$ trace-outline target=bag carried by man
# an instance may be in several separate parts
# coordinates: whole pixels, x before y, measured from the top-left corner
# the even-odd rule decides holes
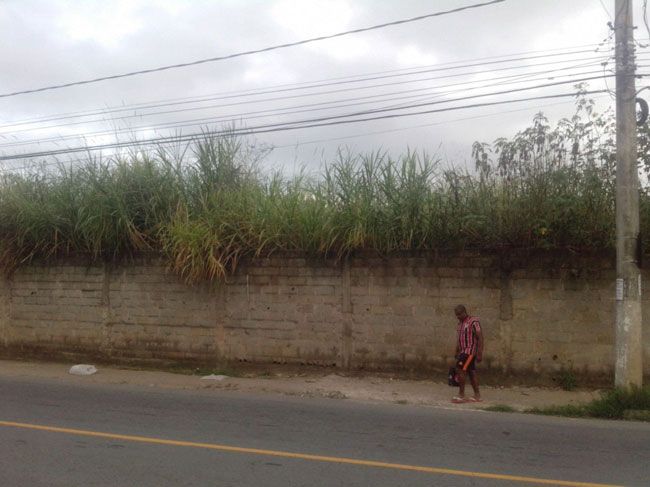
[[[451,386],[455,387],[459,386],[458,380],[458,376],[455,367],[451,367],[449,370],[448,375],[448,382],[449,386]]]

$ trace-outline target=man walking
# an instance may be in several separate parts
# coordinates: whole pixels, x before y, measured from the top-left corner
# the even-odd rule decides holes
[[[456,352],[455,353],[457,373],[457,379],[459,386],[459,394],[452,399],[453,403],[476,402],[481,401],[475,363],[482,361],[484,341],[479,320],[477,317],[469,316],[464,305],[457,305],[454,310],[456,316],[458,320]],[[465,398],[465,383],[467,374],[469,374],[471,384],[474,392],[474,396],[470,398]]]

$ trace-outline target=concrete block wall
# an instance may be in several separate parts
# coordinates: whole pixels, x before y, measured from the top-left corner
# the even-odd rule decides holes
[[[548,372],[570,367],[589,374],[610,374],[614,366],[614,274],[612,258],[593,256],[578,257],[544,254],[509,257],[465,253],[450,255],[425,254],[385,259],[374,256],[361,256],[342,261],[285,256],[246,261],[225,284],[189,286],[165,270],[163,262],[145,259],[126,266],[87,266],[72,262],[45,266],[33,265],[19,269],[11,279],[0,279],[0,346],[10,353],[79,354],[121,358],[203,361],[231,360],[334,365],[355,368],[443,368],[453,351],[455,335],[454,305],[463,303],[482,320],[486,341],[485,367],[505,372]],[[644,333],[645,372],[650,374],[650,333]],[[650,289],[644,293],[644,304],[650,300]]]
[[[109,356],[130,358],[199,359],[208,360],[216,356],[218,350],[214,326],[218,318],[216,297],[207,286],[187,286],[175,276],[166,272],[163,264],[156,262],[105,270],[106,319],[104,323],[106,337],[102,349]]]
[[[240,268],[237,274],[222,289],[220,304],[223,310],[219,326],[224,358],[257,361],[302,362],[316,364],[341,365],[343,328],[346,319],[342,308],[343,292],[341,266],[336,262],[308,261],[303,258],[272,258],[257,260]]]
[[[5,281],[5,288],[9,302],[6,330],[7,345],[18,344],[36,348],[63,348],[67,350],[99,348],[102,344],[104,309],[102,292],[104,276],[103,267],[56,266],[58,267],[25,267],[15,274],[11,281]]]
[[[481,269],[464,266],[465,260],[454,265],[448,261],[437,261],[425,258],[398,258],[387,261],[376,258],[354,260],[351,264],[351,287],[353,343],[352,364],[375,366],[385,363],[397,365],[403,364],[443,366],[454,350],[456,325],[453,309],[459,303],[465,304],[472,313],[479,315],[484,322],[487,335],[491,340],[497,316],[496,308],[499,301],[499,290]]]

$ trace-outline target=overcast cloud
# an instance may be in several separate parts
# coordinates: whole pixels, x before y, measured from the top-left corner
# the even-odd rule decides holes
[[[0,94],[9,92],[234,53],[468,5],[479,0],[216,0],[212,1],[148,0],[5,0],[0,3]],[[289,83],[300,83],[513,54],[529,51],[548,51],[601,42],[609,33],[607,8],[613,14],[613,0],[508,0],[503,3],[360,34],[203,65],[46,92],[0,99],[0,125],[35,117],[164,100],[266,88]],[[370,122],[257,135],[257,140],[277,147],[266,161],[269,166],[291,168],[303,164],[316,169],[323,159],[330,159],[340,144],[361,152],[381,148],[396,154],[409,147],[426,150],[458,165],[466,163],[472,141],[508,136],[525,126],[541,107],[554,120],[573,111],[568,99],[422,115]],[[99,123],[81,119],[67,119],[72,125],[29,131],[54,122],[0,128],[1,144],[105,130],[146,127],[164,123],[180,123],[202,117],[224,117],[251,126],[377,108],[401,102],[367,98],[364,105],[320,111],[261,117],[244,121],[243,113],[366,97],[412,89],[430,89],[450,83],[486,79],[500,75],[494,72],[345,92],[229,106],[222,100],[203,104],[218,105],[208,109],[146,116],[144,111],[122,112],[132,118],[119,120],[107,113]],[[84,139],[65,139],[57,143],[0,147],[3,154],[114,141],[114,134]],[[595,57],[607,58],[607,51],[566,56],[577,66],[575,74],[601,69]],[[568,85],[555,88],[515,94],[509,98],[568,92]],[[169,128],[136,132],[139,138],[170,134]],[[570,64],[524,69],[518,74],[570,66]],[[181,128],[183,133],[194,133],[204,124]],[[455,72],[477,72],[488,68],[479,66]],[[544,61],[538,59],[513,63],[522,66]],[[589,84],[594,89],[604,86],[602,79]],[[501,88],[493,86],[473,93],[487,93]],[[431,100],[434,93],[422,98],[422,91],[416,101]],[[252,98],[228,98],[230,104]],[[600,102],[603,108],[611,102],[606,95]],[[492,115],[459,122],[455,119]],[[636,36],[648,37],[640,27]],[[504,84],[502,89],[524,85]],[[199,107],[193,104],[171,108]],[[447,97],[463,96],[461,91]]]

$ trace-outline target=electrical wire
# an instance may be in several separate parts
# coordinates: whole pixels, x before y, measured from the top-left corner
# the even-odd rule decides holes
[[[490,117],[505,114],[532,110],[530,107],[494,112],[487,114],[459,118],[437,122],[410,126],[393,129],[363,133],[332,138],[314,140],[278,146],[272,146],[272,149],[295,148],[305,145],[330,142],[355,138],[398,132],[447,124]],[[70,163],[81,162],[77,156],[76,158],[60,159],[48,162],[41,162],[36,165],[40,168]],[[34,164],[30,165],[16,166],[0,168],[0,171],[7,173],[10,171],[20,171],[34,168]],[[534,106],[535,110],[549,107],[576,103],[573,101],[564,101]],[[138,147],[136,152],[139,153],[143,152],[148,153],[158,152],[162,149],[159,147],[148,148],[144,147]],[[593,97],[596,99],[603,98],[602,97]]]
[[[479,61],[483,61],[542,53],[556,53],[554,55],[568,55],[572,52],[557,52],[600,46],[601,44],[590,43],[559,48],[525,51],[507,54],[467,59],[463,61],[457,61],[393,70],[388,70],[348,76],[328,78],[314,81],[286,84],[272,85],[266,88],[289,87],[293,87],[325,81],[349,79],[364,76],[377,75],[389,73],[404,72],[417,69],[455,65],[463,63],[472,63]],[[92,114],[99,114],[104,113],[112,108],[123,111],[132,109],[148,105],[152,103],[157,103],[173,101],[185,101],[190,102],[208,96],[214,96],[220,94],[239,94],[247,92],[235,91],[206,95],[167,99],[134,104],[128,104],[96,110],[91,110]],[[8,124],[14,124],[43,121],[55,115],[50,115],[46,116],[40,116],[22,120],[4,121]],[[75,116],[91,113],[87,110],[68,112],[56,114],[56,116]],[[598,52],[598,47],[596,50],[588,49],[578,52]],[[500,62],[505,62],[512,61],[512,59],[500,59]],[[522,59],[532,59],[536,57],[523,57]],[[463,65],[467,68],[467,64]]]
[[[482,71],[457,73],[448,75],[420,78],[413,80],[403,80],[341,89],[329,90],[312,93],[302,93],[294,95],[286,95],[255,100],[246,100],[229,103],[181,109],[168,110],[146,113],[136,113],[113,118],[112,120],[123,120],[153,115],[175,113],[213,108],[222,108],[257,103],[262,103],[330,94],[337,94],[355,91],[361,91],[373,88],[380,88],[392,86],[465,76],[471,76],[517,69],[552,65],[577,61],[572,59],[555,62],[547,62],[518,66],[512,66]],[[81,125],[91,123],[105,122],[107,120],[103,117],[97,119],[68,122],[32,127],[0,132],[0,136],[4,136],[27,132],[42,130],[67,126]],[[588,58],[580,58],[579,61],[603,59],[602,55]],[[232,97],[228,96],[205,99],[201,101],[212,101]],[[153,105],[149,107],[164,107],[177,104],[177,103]],[[128,108],[104,112],[105,114],[128,110]]]
[[[340,119],[347,116],[325,117],[280,124],[271,124],[238,130],[206,131],[185,135],[160,137],[137,141],[114,143],[37,152],[19,155],[0,156],[0,161],[26,159],[81,152],[88,152],[106,149],[115,149],[138,145],[174,143],[194,141],[216,136],[233,135],[249,135],[327,126],[355,123],[443,112],[529,101],[568,97],[575,97],[577,93],[562,93],[558,94],[530,97],[473,104],[440,108],[408,113],[391,113],[363,118],[349,119],[353,116],[372,115],[380,110],[347,114],[348,120]],[[592,90],[580,92],[585,95],[605,93],[607,90]],[[493,94],[477,96],[493,96]],[[422,105],[413,105],[413,107]]]
[[[521,79],[539,75],[574,70],[584,67],[595,66],[599,62],[589,62],[581,64],[519,74],[511,74],[478,80],[463,81],[446,84],[378,94],[309,104],[292,106],[291,108],[298,108],[327,105],[344,101],[354,101],[434,90],[442,88],[453,87],[490,81],[499,80]],[[113,118],[111,121],[124,120],[131,118],[136,118],[140,119],[146,116],[169,114],[175,114],[190,111],[237,106],[243,103],[231,103],[170,110],[139,114]],[[5,137],[16,133],[48,129],[76,125],[80,123],[64,123],[0,133],[0,137]],[[234,114],[228,115],[236,117],[253,113],[268,113],[277,109],[271,109],[252,112]],[[284,97],[252,101],[251,103],[263,103],[287,99]],[[95,120],[88,120],[82,123],[105,122],[106,118]],[[473,73],[460,73],[464,76],[469,75],[482,74],[486,72]],[[309,94],[317,97],[330,92]],[[432,78],[435,79],[443,79],[457,75]],[[597,61],[603,59],[598,56]],[[427,77],[426,81],[433,80]]]
[[[384,134],[400,132],[421,128],[443,125],[465,121],[486,118],[494,116],[531,110],[531,107],[525,107],[511,110],[499,111],[486,114],[459,118],[424,124],[415,125],[393,129],[370,132],[359,133],[340,137],[313,140],[277,146],[273,145],[272,150],[288,148],[296,148],[301,146],[319,143],[323,143]],[[80,158],[59,159],[50,162],[39,163],[38,167],[80,162]],[[536,110],[549,107],[569,104],[573,104],[574,100],[558,102],[534,106]],[[0,168],[0,171],[8,172],[29,169],[34,166],[25,165]],[[150,153],[157,152],[161,149],[157,147],[149,148],[138,148],[138,152],[143,152]],[[602,97],[594,97],[597,99]]]
[[[292,144],[288,144],[279,146],[273,146],[273,149],[278,149],[294,147],[298,147],[304,145],[320,143],[324,143],[361,137],[379,135],[404,131],[448,124],[491,117],[498,115],[527,111],[532,109],[529,107],[495,112],[487,114],[459,118],[437,122],[410,126],[393,129],[350,135],[339,137],[324,139],[314,140]],[[576,103],[573,101],[564,101],[562,102],[551,103],[536,106],[535,109],[537,109]],[[594,97],[595,100],[603,97]],[[67,162],[72,162],[75,160],[71,160]]]
[[[117,135],[123,133],[134,133],[140,131],[148,131],[167,127],[175,129],[202,124],[234,120],[244,122],[255,119],[340,108],[347,108],[353,106],[379,102],[385,102],[398,100],[403,101],[415,98],[437,98],[462,91],[468,91],[512,84],[527,83],[570,76],[584,76],[590,74],[600,73],[600,70],[560,75],[548,76],[552,73],[567,69],[571,70],[588,65],[580,65],[524,74],[503,76],[482,80],[491,82],[473,86],[458,88],[464,85],[475,84],[480,81],[470,81],[414,90],[405,90],[409,92],[424,90],[430,91],[450,87],[454,87],[458,89],[441,92],[427,93],[415,95],[387,98],[383,95],[372,95],[368,97],[364,97],[309,104],[283,108],[279,108],[212,117],[207,117],[156,124],[150,124],[118,130],[105,130],[45,138],[25,140],[0,144],[0,148],[12,147],[53,142],[62,142],[68,140],[107,135]],[[542,73],[548,75],[541,78],[522,79],[524,76],[528,78]],[[362,99],[384,97],[384,100],[358,101]],[[383,108],[391,108],[401,106],[401,103]],[[338,103],[343,101],[352,101],[355,103]],[[405,92],[396,92],[388,95],[400,94]]]
[[[611,14],[604,3],[603,0],[599,0],[601,5],[603,8],[608,17],[612,20],[612,18]]]
[[[484,64],[486,60],[498,59],[499,64],[516,60],[524,60],[535,59],[540,56],[520,57],[529,54],[547,53],[541,57],[570,55],[576,53],[595,52],[590,49],[578,51],[571,50],[593,46],[597,44],[586,44],[561,48],[527,51],[502,55],[474,58],[462,61],[458,61],[391,70],[375,72],[296,83],[271,85],[265,88],[260,88],[253,90],[223,92],[197,96],[165,99],[141,103],[127,104],[99,109],[60,113],[52,115],[42,116],[19,120],[7,121],[0,125],[0,128],[35,122],[40,122],[100,114],[130,110],[140,108],[146,108],[152,105],[156,108],[160,103],[173,102],[189,103],[220,95],[251,95],[260,90],[278,88],[292,87],[296,88],[301,87],[308,88],[308,85],[330,81],[352,79],[386,74],[399,73],[409,75],[408,71],[419,70],[426,68],[435,68],[456,69]],[[513,59],[500,59],[498,58],[510,58],[517,56]],[[555,52],[557,51],[571,51],[569,52]],[[547,54],[553,52],[555,54]]]
[[[166,102],[138,105],[130,105],[89,112],[77,117],[100,115],[130,111],[137,107],[141,109],[160,108],[198,102],[222,100],[227,99],[295,91],[342,84],[342,83],[319,83],[306,86],[294,87],[283,89],[270,89],[218,94],[190,99],[182,99],[175,101]],[[503,61],[495,61],[488,63],[474,63],[442,68],[430,69],[409,73],[407,75],[420,74],[464,68],[483,66],[497,63],[536,59],[560,55],[568,55],[591,52],[591,49],[566,53],[516,58]],[[550,65],[577,61],[574,59],[562,60],[516,66],[511,66],[475,72],[461,73],[438,77],[423,78],[416,81],[424,81],[474,74],[503,71],[507,70]],[[4,125],[0,125],[0,129],[37,122],[55,121],[60,119],[77,118],[74,114],[47,119],[19,121]],[[349,83],[389,78],[394,76],[378,77],[367,78],[349,81]],[[368,85],[374,87],[388,86],[401,83],[402,82]],[[581,61],[595,59],[601,59],[602,55],[577,59]],[[345,92],[349,90],[332,90],[323,92],[324,94]],[[294,98],[292,97],[271,98],[271,100]],[[360,90],[368,87],[349,88],[351,90]],[[302,94],[295,97],[308,96],[312,94]],[[253,100],[245,103],[257,102],[260,100]],[[402,74],[397,76],[406,76]]]
[[[294,42],[271,46],[259,49],[241,52],[223,56],[201,59],[195,61],[163,66],[107,76],[55,85],[46,86],[34,89],[22,90],[4,94],[0,94],[0,99],[19,95],[65,88],[104,81],[169,70],[182,68],[225,60],[255,54],[302,45],[315,42],[384,28],[418,21],[426,19],[478,8],[504,2],[506,0],[492,0],[487,2],[469,5],[449,10],[436,12],[406,19],[389,22],[368,27],[345,31],[325,36],[316,37]]]

